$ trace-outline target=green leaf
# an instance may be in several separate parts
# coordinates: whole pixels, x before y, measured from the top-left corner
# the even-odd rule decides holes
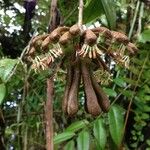
[[[84,23],[88,23],[98,18],[99,16],[100,18],[100,16],[104,11],[102,5],[101,0],[91,0],[91,1],[87,3],[85,8],[84,11],[83,16],[84,20],[83,18]]]
[[[138,38],[138,41],[142,43],[144,43],[150,41],[150,29],[146,29],[148,30],[144,30],[140,35]]]
[[[7,59],[1,59],[0,62],[0,78],[4,81],[2,82],[6,82],[8,77],[9,77],[10,74],[12,70],[18,61],[17,59],[9,59],[5,58]]]
[[[139,75],[140,70],[139,69],[134,67],[135,66],[130,66],[129,70],[136,75]]]
[[[8,126],[5,130],[5,136],[12,136],[10,135],[14,134],[14,130],[13,130],[9,127]]]
[[[75,144],[73,140],[72,140],[66,144],[64,150],[74,150],[75,148]]]
[[[117,95],[116,91],[112,90],[114,89],[107,88],[105,88],[103,89],[106,94],[112,97],[116,97]]]
[[[150,106],[149,105],[145,105],[143,102],[139,101],[134,101],[134,103],[136,106],[137,108],[138,106],[138,110],[139,109],[143,112],[150,112]]]
[[[125,90],[121,89],[122,90],[118,90],[125,96],[131,98],[132,94],[133,96],[134,91],[129,90]]]
[[[101,1],[105,14],[110,28],[113,29],[116,27],[116,17],[115,4],[113,0],[101,0]]]
[[[113,29],[115,28],[116,24],[116,13],[114,7],[115,9],[114,4],[115,3],[111,0],[90,0],[89,2],[88,0],[85,6],[83,19],[84,21],[84,23],[88,23],[98,18],[99,17],[103,14],[105,14],[110,28]]]
[[[122,79],[124,78],[116,78],[112,80],[116,83],[114,84],[116,84],[121,87],[125,87],[126,84],[124,80]]]
[[[84,6],[87,7],[91,1],[92,0],[86,0],[86,2]]]
[[[108,113],[109,127],[109,128],[112,139],[118,148],[120,146],[123,136],[124,119],[124,110],[122,109],[123,108],[117,105],[114,105],[114,107],[113,105]]]
[[[81,129],[86,127],[89,122],[86,120],[81,120],[83,121],[78,121],[73,123],[68,127],[67,127],[66,131],[76,132],[77,131]]]
[[[136,64],[141,66],[143,63],[141,60],[135,57],[134,56],[131,60],[131,62],[132,62]]]
[[[0,86],[0,105],[1,105],[6,94],[6,87],[4,83],[1,83]]]
[[[54,137],[54,144],[58,144],[70,139],[74,136],[75,136],[75,133],[71,132],[66,132],[59,134]]]
[[[150,139],[149,139],[145,141],[147,142],[146,143],[150,146]]]
[[[125,82],[126,82],[132,85],[137,85],[137,82],[135,80],[128,78],[124,78]],[[138,86],[140,86],[139,84]]]
[[[90,137],[88,132],[86,131],[82,131],[79,135],[77,139],[77,144],[78,150],[88,150],[89,148],[89,143]]]
[[[99,118],[101,119],[98,119],[94,124],[94,129],[93,127],[94,135],[96,139],[97,146],[99,150],[104,150],[105,149],[106,141],[106,130],[104,126],[103,119]]]

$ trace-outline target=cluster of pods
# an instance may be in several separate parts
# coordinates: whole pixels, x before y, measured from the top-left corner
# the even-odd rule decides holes
[[[100,67],[103,73],[108,75],[110,71],[106,64],[102,58],[102,56],[107,55],[111,57],[115,62],[123,65],[128,68],[129,61],[129,57],[126,53],[126,49],[130,54],[134,54],[138,51],[135,45],[129,41],[128,37],[122,33],[110,30],[104,27],[99,27],[91,29],[87,29],[83,31],[80,30],[79,26],[76,24],[71,27],[59,27],[50,33],[49,34],[39,35],[33,38],[30,42],[29,47],[26,53],[27,60],[31,62],[31,67],[36,71],[45,70],[51,67],[51,64],[57,59],[64,57],[66,62],[62,68],[67,68],[66,84],[62,106],[64,112],[70,116],[74,116],[78,111],[78,99],[80,83],[82,83],[84,91],[85,106],[85,110],[92,115],[95,116],[99,115],[102,111],[107,112],[109,108],[110,104],[108,97],[102,89],[94,75],[94,71],[98,70]],[[69,54],[65,49],[69,46]]]

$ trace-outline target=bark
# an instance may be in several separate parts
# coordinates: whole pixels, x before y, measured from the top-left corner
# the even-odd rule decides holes
[[[52,77],[47,79],[47,98],[45,106],[45,113],[46,129],[46,149],[48,150],[52,150],[54,149],[53,138],[53,101],[52,103],[53,99],[54,87],[54,82]],[[53,0],[51,1],[50,16],[50,21],[48,29],[48,32],[50,32],[54,30],[58,26],[60,22],[60,18],[58,18],[60,14],[58,14],[57,1],[58,0]]]
[[[46,129],[46,149],[49,150],[53,150],[53,99],[54,87],[53,78],[51,79],[47,79],[47,98],[45,108],[45,113]]]
[[[49,32],[53,31],[60,23],[60,13],[57,7],[57,0],[52,0],[51,2],[50,15],[50,19],[48,31]]]

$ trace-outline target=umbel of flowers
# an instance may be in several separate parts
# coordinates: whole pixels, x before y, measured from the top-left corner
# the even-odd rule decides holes
[[[128,37],[122,33],[110,30],[104,27],[99,27],[85,30],[81,32],[81,31],[77,24],[76,24],[71,27],[67,27],[65,26],[56,28],[55,30],[48,34],[40,35],[33,37],[30,42],[28,48],[26,52],[26,59],[31,63],[31,68],[38,72],[44,70],[49,69],[54,62],[62,61],[62,65],[60,67],[67,70],[66,77],[66,85],[64,93],[64,97],[62,103],[62,108],[64,112],[70,116],[74,116],[78,111],[79,104],[78,101],[79,87],[81,82],[84,88],[85,110],[92,115],[95,116],[99,115],[102,111],[106,113],[109,109],[110,103],[108,97],[101,88],[101,84],[105,84],[109,81],[111,76],[109,68],[103,59],[105,55],[110,56],[116,63],[121,65],[127,68],[129,67],[129,57],[128,52],[133,55],[138,51],[135,45],[129,41]]]

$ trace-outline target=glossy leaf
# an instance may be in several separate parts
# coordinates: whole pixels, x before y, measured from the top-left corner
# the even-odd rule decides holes
[[[115,28],[116,24],[116,13],[114,7],[115,9],[114,2],[111,0],[90,0],[92,1],[87,1],[86,6],[85,4],[84,15],[84,23],[88,23],[96,19],[102,15],[103,14],[105,14],[110,28],[113,29]]]
[[[125,87],[126,84],[124,80],[122,79],[124,78],[116,78],[112,80],[116,83],[114,84],[116,84],[121,87]]]
[[[113,29],[116,27],[116,17],[115,4],[113,0],[101,0],[101,1],[105,14],[110,28]]]
[[[140,70],[137,70],[139,69],[132,66],[131,65],[129,69],[133,74],[138,75],[139,75]]]
[[[104,150],[105,149],[106,141],[106,130],[103,122],[103,118],[102,120],[101,118],[97,120],[94,124],[94,128],[93,129],[94,135],[96,139],[97,146],[99,150]]]
[[[72,140],[68,142],[65,146],[64,150],[74,150],[75,148],[75,144],[73,140]]]
[[[88,132],[86,131],[81,131],[83,132],[79,133],[79,135],[77,139],[77,144],[78,150],[89,150],[89,145],[90,137]]]
[[[54,144],[58,144],[70,139],[74,136],[75,136],[75,133],[71,132],[66,132],[59,134],[54,137]]]
[[[86,0],[85,7],[87,7],[92,0]]]
[[[4,83],[1,83],[0,86],[0,105],[1,105],[3,101],[6,94],[6,87]]]
[[[106,92],[106,94],[112,97],[116,97],[117,95],[116,91],[112,90],[114,89],[107,88],[102,89]]]
[[[104,11],[102,5],[101,0],[91,0],[91,1],[87,3],[89,4],[85,6],[87,7],[85,7],[83,15],[85,16],[83,16],[84,20],[83,18],[84,23],[88,23],[98,18],[99,16],[100,18],[100,16]]]
[[[5,58],[7,59],[1,59],[0,62],[0,77],[3,81],[4,83],[6,81],[10,74],[12,70],[18,61],[17,59],[9,59]]]
[[[129,90],[125,90],[121,89],[122,90],[118,90],[125,96],[131,98],[132,94],[133,96],[134,91]]]
[[[127,78],[124,78],[125,82],[126,82],[132,85],[137,85],[137,84],[136,80],[131,79]],[[138,86],[140,86],[139,84]]]
[[[71,124],[66,130],[67,131],[75,132],[85,127],[86,127],[89,122],[87,120],[83,120],[81,121],[77,121]]]
[[[115,106],[112,106],[108,114],[109,126],[109,128],[112,139],[118,148],[120,146],[123,136],[124,119],[124,112],[123,108],[117,105],[113,105]]]
[[[150,41],[150,29],[146,29],[148,30],[144,30],[140,35],[138,38],[139,42],[145,43],[146,42]]]

